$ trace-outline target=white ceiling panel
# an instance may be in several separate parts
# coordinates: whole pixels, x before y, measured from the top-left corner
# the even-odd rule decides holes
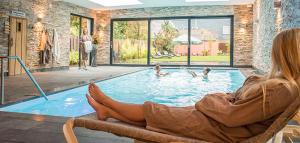
[[[84,7],[96,10],[111,9],[121,9],[138,8],[159,7],[180,6],[186,6],[207,5],[237,5],[248,4],[252,4],[254,0],[59,0],[71,3]]]

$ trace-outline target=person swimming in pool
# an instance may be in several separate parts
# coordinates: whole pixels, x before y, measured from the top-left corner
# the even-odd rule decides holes
[[[208,77],[208,73],[212,70],[209,68],[204,68],[203,73],[201,76],[202,78],[207,79]],[[197,75],[194,71],[188,70],[189,73],[194,77],[199,77],[199,75]]]
[[[168,72],[165,73],[161,72],[161,68],[159,64],[156,64],[155,68],[156,72],[156,75],[159,76],[165,76],[169,74]]]

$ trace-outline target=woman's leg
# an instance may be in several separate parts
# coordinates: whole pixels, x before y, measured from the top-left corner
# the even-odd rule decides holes
[[[83,63],[84,69],[86,69],[87,60],[85,59],[84,58]]]
[[[89,85],[89,92],[92,97],[99,103],[104,105],[110,108],[124,117],[132,121],[139,122],[144,122],[145,120],[143,108],[143,105],[141,104],[131,104],[119,102],[114,100],[107,96],[93,83]]]
[[[109,108],[104,106],[105,105],[100,104],[91,97],[87,95],[87,99],[90,105],[93,107],[97,114],[98,119],[101,120],[106,120],[108,118],[114,118],[127,123],[140,126],[145,126],[146,124],[146,122],[145,121],[141,122],[138,122],[132,121],[126,118]]]

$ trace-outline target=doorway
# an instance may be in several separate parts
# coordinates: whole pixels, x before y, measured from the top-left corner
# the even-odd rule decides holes
[[[17,56],[23,61],[27,60],[26,59],[26,55],[27,35],[27,28],[26,30],[27,24],[27,19],[14,17],[10,17],[10,25],[9,44],[9,56]],[[11,76],[18,75],[26,72],[24,70],[21,66],[20,63],[18,63],[16,59],[9,59],[8,70],[8,75]]]
[[[89,35],[93,36],[93,30],[94,22],[93,18],[91,18],[79,15],[73,14],[71,14],[70,19],[70,56],[69,54],[70,62],[70,66],[76,66],[81,67],[81,58],[80,54],[81,50],[80,45],[80,37],[82,34],[84,29],[87,29]],[[88,57],[88,65],[90,65],[91,64],[90,55]]]

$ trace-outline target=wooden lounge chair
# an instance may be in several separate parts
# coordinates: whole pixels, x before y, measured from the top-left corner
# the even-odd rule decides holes
[[[112,133],[116,135],[135,139],[136,143],[149,142],[176,143],[174,142],[180,143],[178,142],[191,143],[206,143],[206,141],[203,141],[184,137],[180,137],[175,135],[170,135],[156,132],[148,130],[144,128],[138,127],[124,123],[116,121],[101,121],[96,119],[90,118],[72,118],[67,120],[63,128],[64,134],[66,139],[68,143],[77,143],[77,139],[74,133],[73,128],[78,127],[83,127],[88,129],[107,132]],[[297,113],[300,106],[300,95],[273,123],[265,132],[261,134],[243,141],[243,143],[263,143],[268,142],[279,143],[281,142],[284,130],[282,130],[287,125],[288,121],[292,119]],[[293,130],[292,128],[287,130]]]

